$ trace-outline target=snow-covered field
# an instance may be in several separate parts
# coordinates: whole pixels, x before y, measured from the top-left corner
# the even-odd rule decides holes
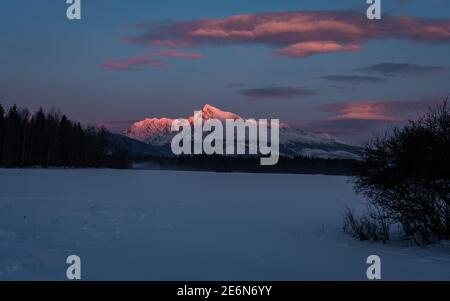
[[[341,232],[342,216],[346,205],[364,208],[364,200],[354,194],[348,178],[331,176],[217,173],[134,170],[18,170],[0,169],[0,279],[9,280],[33,279],[42,280],[65,280],[67,266],[65,262],[68,255],[80,255],[82,263],[82,279],[89,280],[361,280],[366,279],[366,258],[373,254],[380,255],[382,263],[382,278],[386,280],[450,280],[450,247],[443,244],[423,249],[409,246],[407,242],[392,242],[388,244],[355,241]]]

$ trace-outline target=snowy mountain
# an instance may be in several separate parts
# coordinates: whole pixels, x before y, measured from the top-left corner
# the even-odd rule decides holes
[[[155,145],[160,146],[170,142],[171,138],[175,135],[171,131],[171,124],[174,119],[166,118],[148,118],[141,121],[135,123],[128,128],[126,130],[124,134],[128,137],[133,139],[147,143],[151,145]]]
[[[300,156],[304,156],[317,158],[344,159],[359,159],[361,152],[359,147],[349,145],[328,134],[318,134],[307,131],[299,127],[290,125],[286,123],[280,123],[280,155],[289,157]],[[176,133],[171,131],[171,124],[176,119],[168,118],[148,118],[135,123],[125,130],[125,135],[130,138],[147,143],[152,146],[159,148],[161,152],[168,156],[172,156],[170,148],[171,140]],[[223,111],[213,106],[206,104],[202,110],[202,116],[203,120],[215,118],[224,122],[227,119],[244,119],[235,113]],[[193,124],[193,115],[188,120]]]
[[[134,139],[147,143],[151,145],[162,146],[170,143],[172,137],[177,133],[171,132],[171,124],[176,119],[168,118],[148,118],[135,123],[128,128],[126,130],[124,134],[128,137]],[[202,116],[203,120],[213,119],[218,119],[224,122],[227,119],[241,119],[241,117],[233,113],[224,111],[207,104],[202,108]],[[192,125],[194,116],[187,118]]]
[[[224,121],[227,119],[231,119],[235,120],[237,119],[241,119],[241,117],[236,114],[230,112],[226,112],[208,104],[207,104],[203,107],[202,112],[202,116],[204,120],[213,119],[218,119],[222,121]],[[189,120],[193,121],[193,116],[189,118]]]

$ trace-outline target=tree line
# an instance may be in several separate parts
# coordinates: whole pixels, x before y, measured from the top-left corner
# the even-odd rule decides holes
[[[290,158],[282,156],[276,165],[261,165],[259,156],[244,156],[204,155],[185,155],[173,157],[164,157],[150,156],[139,158],[136,162],[147,163],[147,166],[156,167],[163,169],[169,169],[200,171],[229,172],[271,173],[313,174],[342,175],[352,175],[359,166],[359,162],[355,160],[343,159],[328,159],[312,158],[300,156]],[[142,168],[146,168],[146,164],[141,164]]]
[[[27,108],[20,108],[15,105],[5,109],[0,102],[0,166],[9,167],[29,167],[33,166],[48,167],[100,167],[123,168],[128,167],[129,161],[128,151],[124,148],[116,145],[107,131],[103,128],[83,128],[80,123],[69,120],[67,116],[53,110],[46,112],[41,108],[32,115]]]

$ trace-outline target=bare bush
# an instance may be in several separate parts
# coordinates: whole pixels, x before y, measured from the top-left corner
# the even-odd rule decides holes
[[[356,239],[361,240],[385,241],[389,240],[389,229],[390,225],[387,218],[379,214],[372,211],[368,213],[363,214],[358,217],[355,214],[353,209],[347,208],[344,217],[343,231],[351,235]]]
[[[372,206],[389,218],[392,222],[400,224],[405,234],[412,239],[419,236],[427,243],[437,240],[450,239],[450,112],[446,100],[440,105],[430,108],[420,120],[411,121],[404,127],[382,137],[376,139],[367,145],[363,161],[362,168],[358,171],[355,182],[356,191],[366,196]],[[368,221],[360,218],[355,225],[356,229],[363,227],[366,231],[373,232],[373,225],[367,225]],[[353,221],[348,217],[348,222]]]

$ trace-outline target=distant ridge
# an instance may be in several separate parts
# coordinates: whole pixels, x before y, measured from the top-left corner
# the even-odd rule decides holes
[[[332,159],[352,159],[359,160],[361,153],[361,148],[347,144],[328,134],[317,134],[303,129],[297,126],[292,126],[286,123],[280,123],[280,156],[290,157],[303,156],[311,158]],[[159,148],[161,153],[166,156],[172,156],[170,149],[171,140],[176,133],[170,131],[172,122],[176,118],[167,118],[149,118],[136,122],[130,126],[124,131],[124,135],[128,137],[148,144]],[[243,119],[237,114],[231,112],[227,112],[208,104],[202,108],[202,116],[204,120],[214,118],[223,121],[227,119]],[[193,116],[187,118],[192,124],[193,120]]]

